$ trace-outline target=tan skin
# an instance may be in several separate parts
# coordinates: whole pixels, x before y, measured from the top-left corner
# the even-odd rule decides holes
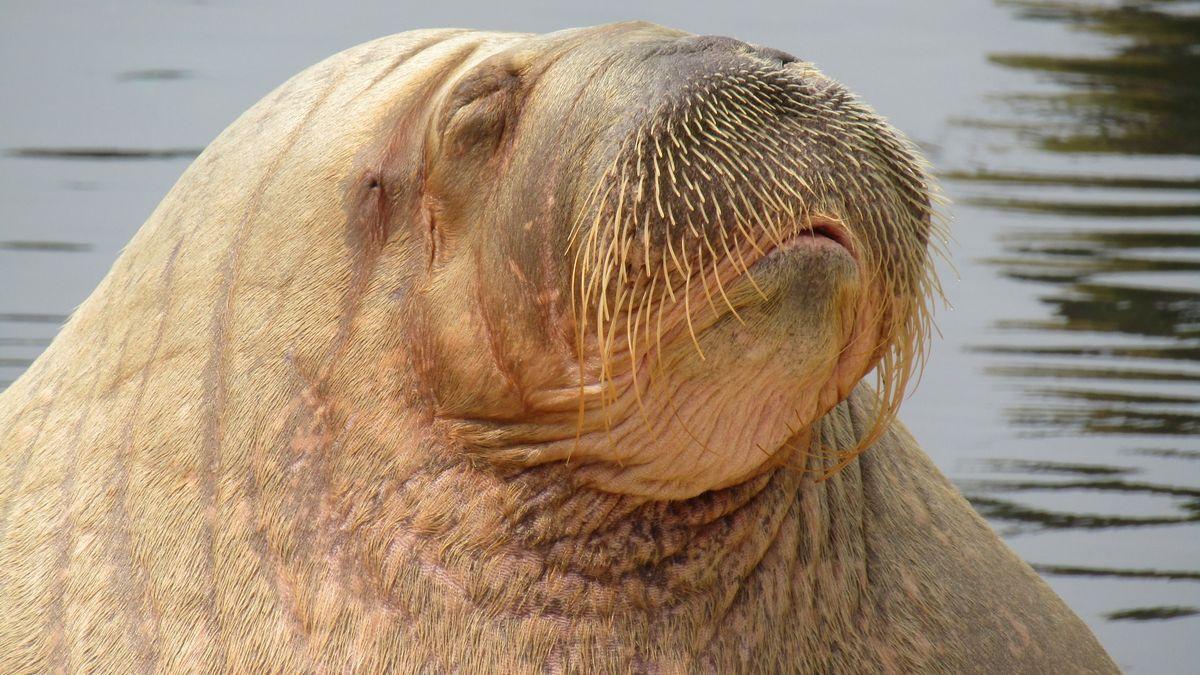
[[[972,512],[860,379],[879,364],[885,402],[919,343],[927,295],[928,190],[919,166],[894,133],[808,65],[776,52],[638,23],[537,36],[440,31],[407,33],[358,47],[304,72],[245,114],[194,163],[45,354],[0,399],[0,672],[104,671],[749,672],[1110,672],[1114,667],[1080,621]]]

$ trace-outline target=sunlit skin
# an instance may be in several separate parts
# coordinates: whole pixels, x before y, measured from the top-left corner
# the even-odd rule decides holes
[[[1111,672],[1112,665],[1080,620],[985,526],[894,418],[922,355],[937,287],[929,266],[937,236],[933,188],[912,146],[868,108],[809,64],[777,51],[636,22],[542,35],[417,30],[350,49],[296,76],[233,123],[190,167],[46,352],[0,399],[0,672],[88,671],[333,672]]]

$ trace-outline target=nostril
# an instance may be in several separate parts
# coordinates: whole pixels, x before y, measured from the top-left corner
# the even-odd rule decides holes
[[[654,53],[661,55],[692,54],[707,52],[714,52],[738,55],[753,55],[768,61],[774,61],[781,68],[802,59],[781,50],[751,44],[729,37],[713,35],[696,35],[677,39],[656,48]]]
[[[789,53],[777,49],[765,47],[755,47],[755,52],[763,58],[770,60],[778,60],[781,67],[786,66],[787,64],[800,61],[799,58]]]

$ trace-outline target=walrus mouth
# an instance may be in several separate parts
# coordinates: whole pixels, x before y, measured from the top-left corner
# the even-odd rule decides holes
[[[793,233],[766,249],[757,260],[750,261],[745,271],[749,273],[762,270],[764,266],[772,266],[794,257],[824,252],[831,255],[849,257],[856,266],[862,264],[852,237],[843,223],[836,219],[817,216],[808,219]]]
[[[840,247],[857,260],[856,250],[848,230],[840,221],[831,218],[819,217],[813,217],[794,235],[777,245],[774,250],[784,251],[804,247]]]

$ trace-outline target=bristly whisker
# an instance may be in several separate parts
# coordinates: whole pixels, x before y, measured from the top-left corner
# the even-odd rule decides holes
[[[575,254],[572,275],[581,361],[589,339],[596,343],[602,377],[613,377],[613,346],[619,332],[638,333],[646,343],[631,336],[622,341],[628,350],[661,353],[664,334],[675,334],[663,317],[679,317],[701,363],[705,360],[694,312],[701,306],[715,315],[724,312],[742,320],[727,286],[733,278],[746,278],[763,299],[767,296],[749,272],[755,262],[800,237],[825,237],[851,252],[867,284],[878,289],[882,301],[869,318],[880,325],[880,337],[873,346],[880,406],[876,425],[851,449],[836,449],[835,456],[847,461],[875,440],[895,414],[914,377],[922,368],[932,326],[931,305],[941,294],[931,259],[943,253],[940,240],[945,220],[937,208],[943,201],[914,147],[863,104],[832,87],[822,91],[840,93],[827,109],[820,93],[794,86],[796,74],[765,71],[703,77],[663,104],[625,140],[600,178],[570,237]],[[645,317],[646,331],[637,330],[638,317]]]

